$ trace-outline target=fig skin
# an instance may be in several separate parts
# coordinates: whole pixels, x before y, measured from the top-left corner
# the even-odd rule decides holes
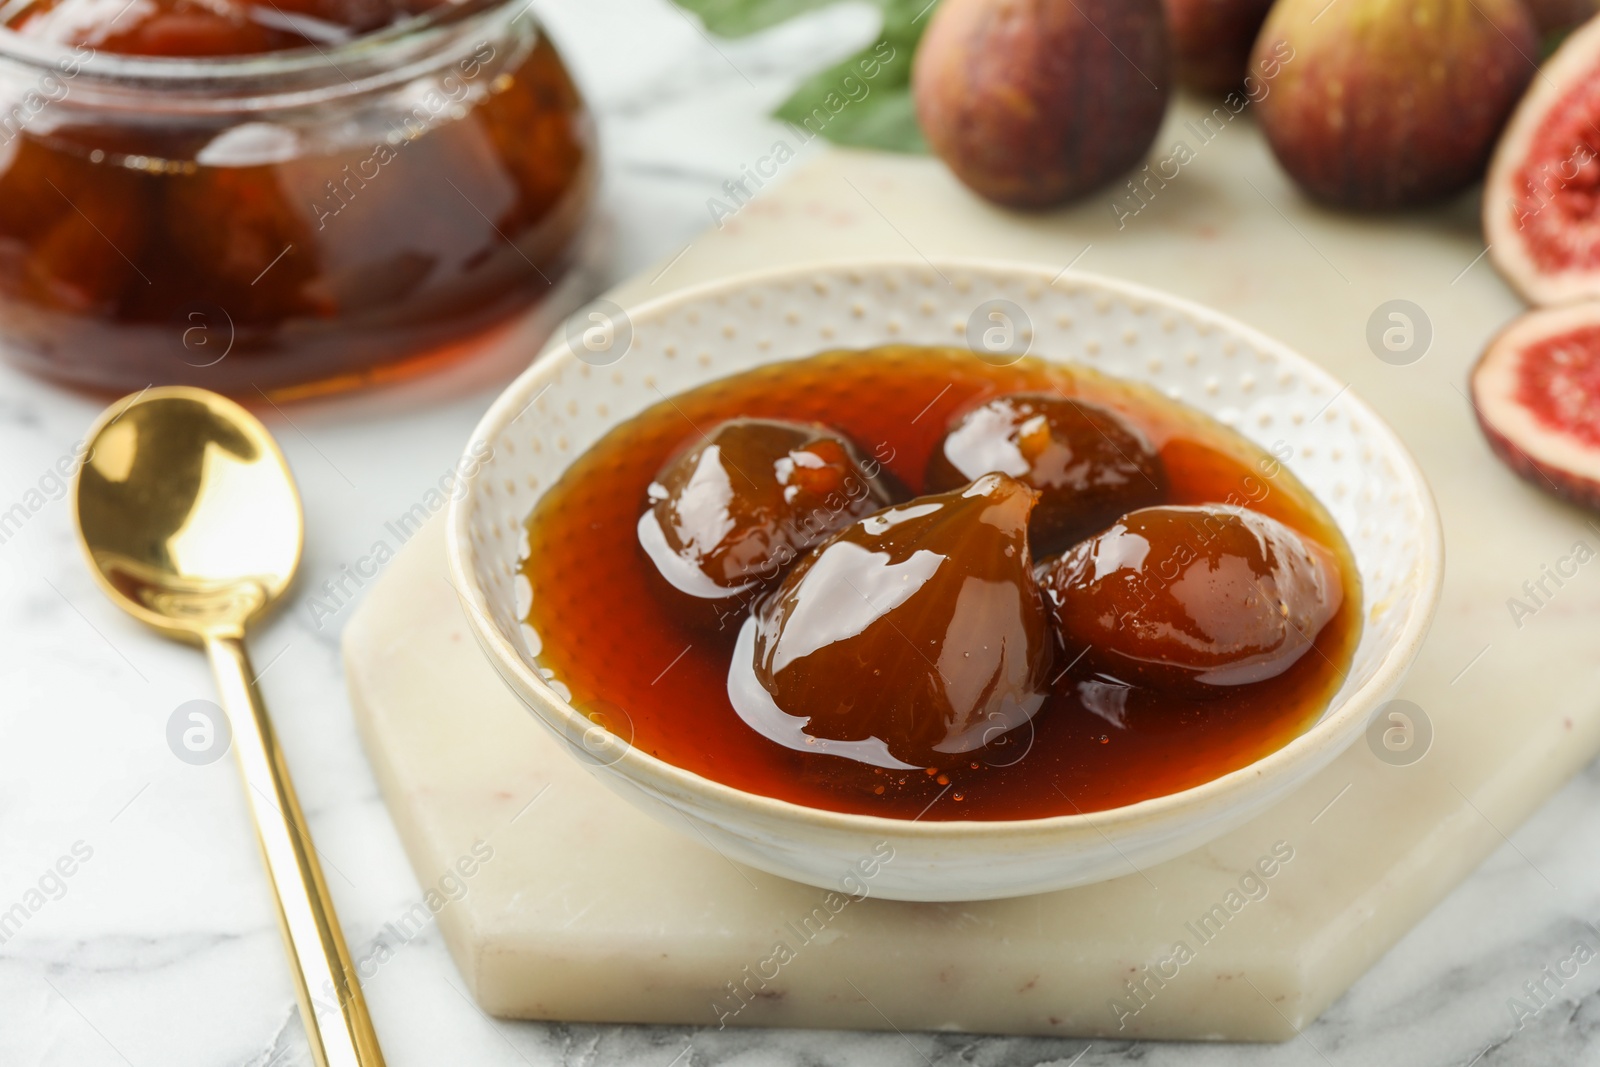
[[[1221,95],[1242,85],[1248,72],[1252,48],[1274,0],[1165,0],[1176,78],[1180,84],[1202,94]]]
[[[1119,515],[1164,501],[1168,485],[1163,461],[1145,436],[1118,413],[1097,405],[1045,392],[997,396],[957,417],[930,457],[925,476],[925,491],[938,493],[956,489],[993,470],[1018,478],[1041,494],[1030,521],[1030,544],[1037,558],[1051,556],[1110,525]]]
[[[1049,613],[1033,572],[1026,527],[1037,495],[1024,484],[1003,474],[990,474],[955,492],[925,496],[856,521],[812,552],[756,610],[742,628],[729,673],[729,698],[745,723],[779,744],[802,751],[830,753],[886,767],[937,767],[980,748],[1030,720],[1047,698],[1054,645]]]
[[[1330,205],[1368,211],[1383,211],[1425,205],[1453,196],[1481,177],[1498,134],[1534,74],[1538,43],[1533,21],[1520,0],[1338,0],[1279,0],[1266,20],[1251,58],[1255,69],[1275,58],[1281,67],[1257,107],[1262,128],[1279,163],[1311,198]]]
[[[725,630],[805,552],[857,518],[876,511],[907,495],[896,480],[839,433],[819,424],[747,418],[728,420],[710,429],[704,438],[668,462],[648,489],[646,506],[638,522],[638,543],[645,556],[655,592],[683,623],[699,628]]]
[[[1600,0],[1523,0],[1532,16],[1540,34],[1547,37],[1564,33],[1577,27],[1600,13]]]
[[[944,0],[934,13],[915,56],[912,80],[917,116],[930,146],[964,184],[995,203],[1018,209],[1044,209],[1079,197],[1126,173],[1146,154],[1163,121],[1170,89],[1170,56],[1162,0]]]
[[[1041,565],[1041,585],[1049,598],[1065,656],[1087,647],[1084,664],[1122,682],[1204,699],[1225,694],[1231,686],[1252,684],[1280,675],[1310,650],[1317,635],[1339,610],[1344,595],[1337,564],[1329,550],[1259,512],[1221,505],[1155,507],[1132,512],[1106,532]]]

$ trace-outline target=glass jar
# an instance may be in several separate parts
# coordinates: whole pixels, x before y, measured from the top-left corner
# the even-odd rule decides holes
[[[0,351],[25,369],[77,387],[123,392],[163,383],[192,383],[227,393],[277,395],[354,386],[472,350],[471,340],[541,299],[567,265],[593,199],[597,172],[593,125],[559,56],[521,0],[447,6],[343,44],[228,58],[148,58],[48,43],[0,29]]]

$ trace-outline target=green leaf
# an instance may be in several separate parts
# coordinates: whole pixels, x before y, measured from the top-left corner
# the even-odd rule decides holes
[[[906,88],[885,94],[873,102],[873,106],[841,115],[838,122],[823,130],[823,136],[835,143],[847,146],[869,148],[912,154],[927,153],[928,147],[918,124],[910,91]]]
[[[745,36],[771,27],[806,13],[836,4],[839,0],[674,0],[679,6],[701,18],[707,30],[719,36],[733,38]]]
[[[775,112],[775,116],[838,144],[910,153],[926,153],[927,146],[916,120],[910,86],[913,55],[936,0],[873,0],[883,11],[882,31],[874,41],[850,57],[807,78]],[[675,0],[682,7],[700,16],[709,31],[725,37],[744,36],[828,5],[836,0]]]

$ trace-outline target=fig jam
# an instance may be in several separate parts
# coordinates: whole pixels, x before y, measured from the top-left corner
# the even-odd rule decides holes
[[[392,24],[409,15],[420,14],[446,0],[263,0],[135,0],[108,6],[98,0],[39,0],[24,7],[7,25],[26,37],[121,55],[157,57],[211,57],[258,54],[323,44],[336,44]]]
[[[69,384],[117,392],[176,382],[251,396],[349,387],[463,356],[477,338],[543,298],[566,266],[590,204],[595,178],[593,134],[580,97],[552,45],[520,3],[419,0],[139,0],[127,5],[55,0],[0,7],[0,349],[23,368]]]
[[[522,568],[533,592],[527,621],[539,638],[539,663],[578,710],[603,720],[641,749],[674,765],[742,790],[822,809],[909,819],[990,820],[1035,818],[1105,810],[1189,788],[1251,763],[1292,740],[1318,718],[1342,683],[1359,638],[1362,609],[1354,562],[1331,517],[1278,459],[1205,415],[1145,388],[1079,368],[1026,359],[1005,367],[992,366],[964,350],[892,346],[861,352],[835,352],[760,368],[675,396],[615,428],[575,461],[541,498],[527,521],[529,551]],[[651,483],[669,460],[700,439],[700,428],[738,417],[823,422],[848,438],[919,495],[933,455],[953,421],[990,399],[1012,393],[1054,393],[1115,411],[1148,440],[1166,470],[1163,505],[1225,504],[1258,511],[1326,549],[1336,562],[1343,599],[1308,651],[1275,677],[1230,687],[1226,697],[1191,698],[1182,692],[1108,685],[1100,667],[1058,647],[1044,704],[1023,724],[933,767],[898,768],[779,744],[746,725],[729,699],[729,675],[739,624],[712,631],[688,623],[652,592],[653,566],[638,546],[636,529]]]

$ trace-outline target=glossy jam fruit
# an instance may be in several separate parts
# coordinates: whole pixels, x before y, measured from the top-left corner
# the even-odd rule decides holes
[[[1195,507],[1153,507],[1125,515],[1107,530],[1040,568],[1068,656],[1080,649],[1111,678],[1206,697],[1221,697],[1244,686],[1279,677],[1312,649],[1315,638],[1337,613],[1344,595],[1336,560],[1329,550],[1265,515],[1242,508],[1210,505]]]
[[[1247,765],[1297,736],[1320,715],[1343,679],[1360,634],[1361,600],[1354,562],[1330,517],[1280,460],[1193,409],[1151,391],[1077,366],[1050,365],[1029,357],[1006,367],[991,366],[965,350],[898,346],[767,365],[677,394],[614,427],[545,488],[527,521],[530,642],[546,674],[577,708],[629,737],[634,746],[678,767],[739,789],[821,809],[928,821],[1032,818],[1103,810],[1191,787]],[[1233,504],[1269,516],[1333,551],[1344,588],[1344,600],[1309,652],[1275,678],[1238,688],[1224,700],[1205,700],[1101,677],[1104,672],[1057,651],[1047,698],[1031,719],[979,748],[914,770],[885,768],[806,746],[804,751],[775,742],[744,723],[729,697],[728,680],[738,632],[693,629],[651,592],[652,568],[637,546],[637,524],[647,488],[669,459],[701,439],[697,430],[739,416],[823,422],[856,443],[917,494],[925,493],[924,472],[951,419],[993,398],[1016,392],[1059,394],[1114,410],[1150,441],[1168,475],[1165,505]]]
[[[1159,456],[1140,432],[1125,419],[1104,407],[1058,395],[1027,393],[996,397],[959,416],[929,460],[926,481],[929,490],[951,490],[993,470],[1017,477],[1041,493],[1031,524],[1032,548],[1038,557],[1054,554],[1109,525],[1119,515],[1164,500],[1167,479]]]
[[[1047,608],[1034,577],[1026,529],[1038,494],[1006,474],[990,474],[957,491],[918,498],[858,520],[807,555],[745,625],[729,666],[729,698],[745,723],[774,742],[803,751],[814,750],[900,771],[939,765],[981,748],[1031,719],[1046,702],[1054,642]]]
[[[128,74],[106,88],[92,58],[71,60],[72,73],[51,75],[65,89],[24,122],[0,121],[0,348],[19,366],[70,385],[128,392],[156,383],[185,383],[256,398],[351,387],[454,360],[479,348],[477,340],[545,297],[568,264],[596,185],[592,125],[556,51],[529,18],[510,23],[508,10],[500,23],[460,23],[411,81],[385,86],[380,47],[364,60],[333,58],[341,70],[377,62],[370,91],[345,83],[333,68],[318,69],[316,87],[274,95],[277,80],[261,75],[259,109],[185,106],[181,90]],[[155,30],[165,0],[142,0],[123,17],[144,36],[126,47],[179,54],[208,33]],[[204,45],[206,52],[250,51],[294,42],[261,37],[250,20],[237,37]],[[114,91],[118,108],[95,103]],[[246,9],[220,6],[228,21]]]
[[[437,6],[447,0],[269,0],[260,4],[230,0],[134,0],[109,6],[99,0],[47,0],[31,4],[7,27],[25,36],[64,45],[87,47],[120,55],[187,57],[246,55],[318,45],[337,44]]]
[[[856,519],[891,504],[898,496],[877,461],[862,456],[856,446],[821,424],[762,419],[734,419],[711,428],[704,439],[668,463],[647,489],[648,503],[638,522],[638,542],[659,578],[654,588],[688,624],[718,628],[736,626],[747,608],[772,587],[801,554]]]

